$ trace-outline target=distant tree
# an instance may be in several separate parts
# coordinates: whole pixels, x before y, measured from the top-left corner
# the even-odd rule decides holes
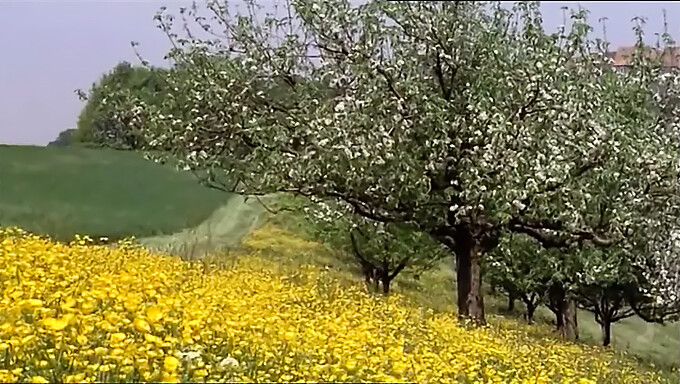
[[[114,95],[106,95],[105,90],[115,89],[122,94],[130,94],[150,104],[161,102],[164,94],[168,91],[164,88],[163,75],[167,73],[165,69],[134,66],[127,62],[121,62],[110,72],[102,76],[98,83],[93,84],[88,94],[79,93],[87,102],[78,119],[75,140],[79,142],[84,142],[121,149],[138,149],[144,146],[143,135],[128,123],[119,121],[110,115],[106,105]]]
[[[581,308],[593,313],[596,321],[602,327],[602,344],[607,347],[611,342],[611,331],[613,323],[634,315],[636,311],[633,304],[638,303],[639,312],[650,321],[659,321],[677,318],[680,308],[677,295],[673,295],[671,291],[661,292],[652,290],[656,277],[669,269],[655,263],[656,255],[628,254],[617,247],[600,248],[596,247],[585,247],[565,249],[542,249],[528,237],[515,235],[503,238],[498,248],[491,252],[485,263],[485,276],[489,283],[500,287],[508,294],[523,301],[527,308],[527,318],[531,319],[536,306],[542,302],[555,314],[557,329],[564,337],[574,339],[578,337],[576,308]],[[679,270],[676,265],[672,279],[677,284]],[[660,286],[668,287],[667,283]]]
[[[486,280],[493,286],[500,287],[508,295],[509,303],[513,300],[521,300],[525,305],[526,309],[525,318],[528,323],[532,323],[536,309],[544,299],[555,271],[550,258],[550,251],[543,249],[529,237],[522,235],[515,235],[511,234],[502,238],[498,247],[491,252],[484,263],[484,269]]]
[[[373,286],[377,292],[382,285],[382,292],[386,294],[390,291],[391,283],[398,274],[407,269],[420,273],[433,267],[442,259],[448,256],[448,252],[439,244],[435,242],[426,234],[420,232],[413,225],[371,221],[353,213],[350,206],[342,203],[336,204],[318,201],[305,209],[308,219],[314,223],[314,234],[337,250],[351,256],[360,268],[366,283]]]
[[[578,269],[578,262],[569,254],[565,254],[565,250],[557,248],[544,248],[530,237],[519,234],[502,237],[499,246],[490,253],[485,263],[485,276],[489,283],[500,287],[509,295],[522,301],[526,307],[525,317],[528,323],[533,322],[533,317],[538,306],[543,303],[555,314],[556,331],[565,338],[575,340],[578,336],[576,305],[571,287]]]
[[[609,250],[587,249],[575,257],[581,257],[582,263],[581,271],[576,275],[574,287],[576,300],[580,307],[593,313],[596,321],[602,328],[602,342],[604,346],[609,346],[611,342],[611,328],[613,323],[634,315],[635,313],[629,303],[631,298],[640,292],[638,273],[628,258]]]
[[[66,147],[70,146],[75,142],[74,137],[77,131],[76,129],[68,129],[59,133],[58,137],[53,141],[47,144],[48,147]]]

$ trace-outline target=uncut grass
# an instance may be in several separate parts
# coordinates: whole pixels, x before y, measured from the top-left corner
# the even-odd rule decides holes
[[[199,185],[191,174],[178,172],[168,166],[162,166],[143,159],[141,155],[128,151],[118,151],[105,149],[36,147],[28,146],[0,146],[0,226],[18,226],[35,233],[45,234],[61,240],[70,240],[77,234],[87,234],[95,238],[104,237],[118,239],[130,236],[139,237],[171,233],[197,225],[232,196]]]
[[[191,381],[417,381],[421,383],[459,382],[464,383],[660,383],[663,379],[602,348],[566,344],[549,337],[535,338],[522,324],[493,317],[489,327],[469,330],[452,315],[423,308],[398,293],[387,298],[369,295],[362,285],[349,281],[333,269],[273,262],[266,254],[278,250],[282,259],[315,250],[317,245],[268,226],[256,232],[243,243],[248,254],[219,263],[186,262],[124,243],[117,248],[89,245],[85,239],[66,245],[11,230],[0,233],[0,380],[5,381]]]

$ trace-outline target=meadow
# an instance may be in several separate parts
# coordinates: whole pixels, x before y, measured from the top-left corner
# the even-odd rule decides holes
[[[168,166],[162,166],[143,159],[140,155],[132,152],[74,147],[67,148],[0,145],[0,226],[17,226],[33,232],[48,234],[60,240],[70,240],[76,234],[85,233],[98,237],[105,236],[113,240],[131,236],[139,237],[173,233],[185,228],[196,226],[207,218],[217,208],[227,202],[230,196],[198,185],[191,174],[178,172]]]
[[[0,227],[16,226],[66,242],[79,233],[92,236],[66,244],[6,229],[0,243],[0,283],[0,380],[46,381],[223,380],[259,381],[292,380],[355,380],[441,382],[604,382],[680,382],[677,371],[680,360],[680,324],[658,325],[631,318],[614,325],[612,349],[594,347],[599,341],[599,328],[588,313],[579,313],[580,342],[573,344],[560,342],[552,332],[552,315],[543,309],[537,313],[538,324],[530,327],[521,322],[521,304],[513,314],[505,312],[505,298],[487,296],[490,327],[472,331],[452,317],[456,307],[451,259],[414,281],[407,271],[394,282],[394,295],[384,298],[367,294],[351,261],[312,240],[308,222],[291,212],[270,215],[257,200],[222,194],[197,185],[193,177],[149,162],[130,152],[99,150],[0,146],[0,186]],[[135,235],[143,249],[126,242],[120,247],[96,246],[98,235],[116,239]],[[279,209],[273,196],[265,199],[270,208]],[[387,357],[396,367],[377,364]],[[334,335],[346,335],[335,342]]]
[[[564,343],[552,337],[546,328],[532,328],[491,315],[488,327],[469,328],[452,314],[430,310],[399,294],[380,297],[367,293],[364,286],[329,268],[312,265],[288,265],[265,256],[273,253],[280,261],[320,251],[318,245],[267,225],[246,238],[243,244],[245,252],[217,262],[188,262],[121,241],[117,247],[93,245],[88,237],[80,238],[68,244],[58,243],[14,229],[0,231],[0,381],[59,382],[100,382],[121,381],[208,382],[368,381],[438,383],[661,383],[669,380],[621,356],[601,348]]]

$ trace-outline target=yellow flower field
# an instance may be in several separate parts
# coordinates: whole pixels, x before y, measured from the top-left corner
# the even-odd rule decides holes
[[[493,318],[489,327],[468,330],[451,314],[435,314],[394,295],[386,299],[366,294],[362,284],[340,284],[331,274],[312,266],[287,271],[259,257],[243,255],[232,266],[207,268],[205,264],[184,262],[178,258],[150,252],[126,242],[117,247],[93,246],[84,238],[67,245],[49,241],[14,229],[0,229],[0,381],[65,382],[138,381],[374,381],[436,383],[651,383],[662,380],[648,373],[637,372],[635,367],[603,349],[564,344],[549,338],[534,339],[524,328],[508,321]]]

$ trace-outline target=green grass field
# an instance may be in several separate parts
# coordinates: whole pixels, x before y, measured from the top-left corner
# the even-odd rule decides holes
[[[173,233],[185,228],[195,226],[204,220],[218,207],[224,204],[231,196],[199,185],[191,174],[180,173],[171,168],[153,163],[132,152],[81,148],[63,148],[20,146],[0,146],[0,226],[18,226],[33,232],[51,235],[60,240],[70,239],[76,234],[87,234],[93,236],[106,236],[113,239],[134,235],[143,236]]]

